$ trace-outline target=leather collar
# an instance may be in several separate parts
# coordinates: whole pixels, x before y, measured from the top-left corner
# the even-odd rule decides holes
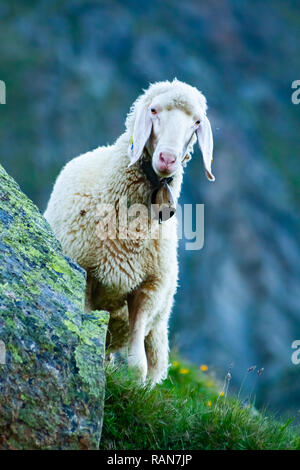
[[[171,190],[169,184],[173,181],[174,177],[172,176],[163,178],[159,178],[153,169],[152,164],[152,160],[146,148],[145,151],[147,159],[143,156],[140,162],[140,166],[145,175],[150,183],[152,189],[149,200],[149,210],[151,219],[157,219],[160,225],[164,221],[169,219],[175,214],[176,210]]]

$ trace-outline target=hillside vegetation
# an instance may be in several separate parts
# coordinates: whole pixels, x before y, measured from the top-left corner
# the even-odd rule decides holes
[[[232,384],[238,388],[246,369],[253,363],[265,368],[264,379],[258,381],[255,391],[258,405],[266,403],[277,413],[299,416],[300,369],[291,362],[292,341],[300,338],[299,298],[300,260],[300,147],[299,128],[300,106],[291,102],[292,82],[300,78],[300,3],[292,0],[221,0],[217,1],[173,0],[142,2],[138,0],[67,0],[53,1],[21,0],[17,2],[0,1],[0,79],[6,83],[7,103],[0,106],[0,162],[21,186],[22,190],[44,211],[57,175],[69,160],[98,146],[113,143],[124,130],[124,121],[132,103],[150,82],[177,78],[197,87],[206,95],[214,139],[213,170],[217,181],[211,185],[205,178],[200,151],[197,147],[184,175],[180,205],[193,204],[193,231],[196,204],[205,204],[205,238],[203,250],[187,250],[185,237],[179,242],[180,286],[170,323],[170,342],[190,362],[204,361],[223,371],[231,361],[235,366]]]
[[[300,436],[296,429],[291,426],[292,419],[285,422],[278,421],[264,412],[258,412],[251,403],[244,403],[237,397],[229,397],[227,393],[230,377],[230,371],[226,376],[223,384],[219,384],[210,377],[205,365],[199,368],[189,366],[174,360],[168,378],[163,384],[152,389],[148,387],[142,388],[124,366],[118,368],[110,366],[107,369],[107,382],[104,420],[101,443],[101,450],[126,450],[199,449],[203,450],[220,449],[232,449],[237,450],[250,449],[261,450],[300,449]],[[248,373],[258,373],[254,370]]]

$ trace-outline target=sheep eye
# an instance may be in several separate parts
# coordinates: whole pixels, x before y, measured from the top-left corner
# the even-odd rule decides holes
[[[155,108],[151,108],[151,112],[154,116],[155,115],[157,114],[157,110]]]
[[[200,120],[198,120],[195,122],[195,126],[196,124],[197,126],[200,124]]]

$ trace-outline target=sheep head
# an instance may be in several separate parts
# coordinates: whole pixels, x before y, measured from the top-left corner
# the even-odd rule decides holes
[[[151,85],[147,91],[136,100],[126,120],[126,126],[131,135],[129,149],[130,165],[135,164],[142,155],[145,147],[152,156],[152,166],[157,175],[161,178],[175,174],[183,163],[189,159],[197,139],[202,153],[204,166],[207,178],[211,181],[215,179],[211,171],[213,148],[213,138],[210,123],[206,115],[206,99],[197,89],[177,80],[172,82],[159,82]]]

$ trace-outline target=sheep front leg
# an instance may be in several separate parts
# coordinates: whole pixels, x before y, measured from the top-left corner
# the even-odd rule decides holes
[[[128,364],[130,367],[134,367],[137,369],[142,382],[146,382],[147,370],[147,361],[145,349],[145,334],[147,325],[153,315],[155,308],[155,302],[157,287],[154,282],[146,282],[136,291],[128,296],[129,326]]]
[[[159,383],[166,378],[168,373],[169,359],[168,332],[168,322],[172,307],[176,288],[176,277],[170,284],[170,287],[165,295],[163,304],[161,305],[154,322],[145,340],[146,353],[148,366],[148,377],[150,378],[152,385]]]
[[[167,377],[168,371],[169,345],[168,347],[168,323],[167,319],[163,319],[156,323],[148,334],[145,340],[145,346],[147,359],[148,369],[148,376],[151,381],[152,385],[159,383]]]

